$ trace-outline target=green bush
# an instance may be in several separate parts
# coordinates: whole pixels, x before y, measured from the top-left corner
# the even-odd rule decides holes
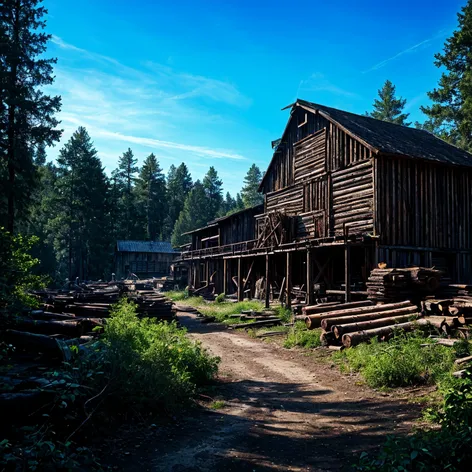
[[[181,301],[186,300],[190,297],[189,296],[187,289],[182,291],[170,291],[164,292],[165,296],[169,298],[174,301]]]
[[[449,388],[445,394],[443,404],[437,418],[442,429],[427,431],[421,430],[407,437],[389,437],[380,451],[377,455],[363,453],[358,464],[353,469],[364,472],[368,471],[391,472],[403,471],[407,472],[426,471],[440,472],[444,471],[459,472],[470,470],[470,465],[472,458],[472,380],[470,372],[465,379],[459,380],[453,388]]]
[[[417,333],[404,333],[396,336],[386,344],[375,340],[370,343],[365,343],[353,348],[345,350],[334,355],[343,366],[359,372],[365,379],[368,385],[374,388],[389,387],[402,387],[420,384],[435,383],[442,377],[450,372],[455,358],[455,352],[450,348],[439,345],[433,345],[426,347],[420,347],[429,341]]]
[[[320,336],[321,334],[321,329],[308,330],[304,322],[299,320],[288,332],[287,337],[284,342],[284,347],[291,348],[297,346],[310,349],[321,346]]]
[[[160,323],[148,318],[141,319],[137,317],[135,304],[123,299],[113,309],[109,320],[105,327],[104,340],[106,348],[104,361],[108,364],[109,378],[113,385],[111,390],[118,401],[137,406],[144,406],[152,409],[163,405],[170,406],[187,398],[195,392],[196,387],[210,381],[216,373],[219,359],[211,356],[204,350],[200,343],[192,341],[186,337],[186,331],[180,328],[174,323]]]
[[[225,295],[224,293],[220,293],[215,299],[216,304],[217,303],[221,303],[225,301]]]

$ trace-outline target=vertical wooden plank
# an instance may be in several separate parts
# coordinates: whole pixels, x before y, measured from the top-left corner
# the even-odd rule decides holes
[[[265,265],[265,308],[269,308],[270,304],[270,281],[269,260],[269,254],[266,254]]]
[[[287,308],[291,308],[291,290],[292,286],[291,273],[291,259],[292,253],[287,251],[286,256],[286,306]]]
[[[345,248],[345,265],[344,270],[345,276],[344,280],[345,286],[345,302],[348,303],[351,299],[351,268],[350,264],[351,260],[350,254],[351,250],[350,242],[348,240],[349,232],[349,228],[345,227],[344,231],[345,241],[344,250]]]
[[[229,260],[225,259],[223,261],[223,292],[226,296],[227,294],[227,267],[228,261]]]
[[[238,301],[243,301],[243,290],[242,271],[242,266],[241,268],[242,262],[242,258],[238,256],[238,264],[237,268],[238,272],[238,280],[237,297]]]
[[[312,274],[313,276],[312,263],[311,250],[307,248],[306,259],[306,281],[307,299],[307,303],[308,305],[312,305],[314,301],[313,292],[313,281]]]

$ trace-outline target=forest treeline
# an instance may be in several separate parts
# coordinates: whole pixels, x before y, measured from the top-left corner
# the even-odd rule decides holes
[[[42,271],[51,275],[58,282],[68,277],[78,277],[82,279],[111,277],[116,240],[171,240],[175,248],[187,242],[189,237],[183,234],[214,219],[262,202],[262,197],[257,191],[261,176],[259,168],[254,164],[249,168],[240,193],[234,198],[229,193],[223,194],[223,183],[214,167],[210,166],[202,181],[194,181],[185,163],[176,166],[172,165],[165,175],[154,153],[149,154],[140,165],[132,150],[128,149],[117,157],[117,168],[107,175],[86,129],[80,126],[60,150],[56,162],[47,162],[44,146],[39,146],[32,163],[32,190],[28,204],[17,211],[17,230],[23,234],[39,236],[40,242],[36,248]]]
[[[0,3],[0,229],[12,235],[37,236],[40,242],[35,251],[41,262],[40,270],[59,281],[69,277],[94,278],[111,277],[114,247],[117,239],[138,239],[169,240],[177,247],[186,242],[185,232],[201,226],[215,218],[261,202],[257,189],[261,176],[260,170],[253,164],[249,170],[240,193],[233,198],[228,192],[223,196],[222,183],[215,168],[211,166],[203,179],[194,181],[185,163],[171,167],[165,176],[154,154],[147,155],[140,167],[131,149],[125,150],[117,159],[117,167],[110,175],[106,174],[87,130],[80,126],[62,148],[56,162],[47,162],[47,148],[57,143],[62,134],[58,117],[62,104],[61,96],[48,96],[44,87],[53,83],[56,59],[47,57],[47,45],[52,36],[44,32],[46,11],[40,0],[6,0]],[[469,0],[458,14],[458,27],[446,41],[443,52],[435,55],[435,65],[443,70],[437,88],[428,93],[431,104],[421,108],[427,121],[415,125],[469,151],[472,147],[471,102],[472,57],[469,52],[472,46],[472,0]],[[404,113],[406,100],[397,96],[395,86],[388,79],[379,92],[369,116],[379,119],[408,126],[408,113]]]

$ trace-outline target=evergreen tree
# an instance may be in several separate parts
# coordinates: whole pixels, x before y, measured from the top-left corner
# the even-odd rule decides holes
[[[168,214],[165,220],[164,229],[164,238],[166,239],[170,238],[175,224],[184,206],[184,203],[187,196],[192,188],[192,178],[185,163],[181,163],[177,168],[173,165],[170,166],[167,178],[167,192]]]
[[[229,192],[227,192],[223,201],[220,209],[219,216],[224,216],[234,212],[236,206],[236,202]]]
[[[212,220],[216,218],[218,214],[223,201],[222,192],[222,180],[218,178],[217,172],[213,166],[211,166],[208,171],[203,180],[203,185],[205,192],[208,207],[207,208],[208,221]]]
[[[47,25],[43,17],[48,11],[40,5],[41,0],[3,0],[0,4],[0,141],[3,157],[0,172],[1,203],[5,206],[4,217],[8,231],[13,232],[15,225],[15,219],[22,217],[22,213],[27,207],[34,179],[33,155],[36,146],[43,143],[49,145],[60,139],[60,130],[55,129],[59,123],[53,115],[60,110],[61,100],[59,96],[51,97],[42,92],[41,87],[53,83],[53,69],[56,59],[45,59],[46,46],[50,36],[40,31]]]
[[[138,214],[141,219],[141,230],[147,240],[156,240],[162,233],[166,209],[166,187],[164,175],[154,154],[150,154],[145,160],[136,183],[135,191]]]
[[[134,156],[132,151],[130,148],[119,157],[118,168],[116,173],[117,181],[121,195],[118,208],[120,213],[119,222],[118,235],[120,239],[134,239],[138,223],[136,218],[134,193],[133,191],[136,178],[135,176],[139,169],[137,165],[137,160]]]
[[[405,126],[410,126],[412,122],[406,122],[410,113],[402,113],[406,103],[406,99],[398,98],[395,95],[395,87],[390,80],[386,80],[381,90],[378,90],[379,99],[375,99],[373,105],[374,110],[370,114],[366,112],[367,115],[380,120],[389,122]]]
[[[243,210],[245,208],[243,200],[240,193],[237,193],[236,196],[236,204],[234,210],[237,211]]]
[[[208,198],[204,187],[198,179],[186,198],[183,209],[179,216],[174,228],[171,241],[174,247],[178,247],[190,241],[190,237],[182,234],[206,225],[208,221]]]
[[[445,69],[440,78],[438,87],[427,94],[433,103],[431,106],[421,107],[421,111],[429,117],[428,121],[421,127],[433,132],[442,138],[469,151],[472,150],[472,17],[472,1],[469,0],[458,15],[458,29],[453,32],[452,36],[447,39],[444,46],[444,52],[435,55],[435,65]]]
[[[263,198],[262,194],[258,192],[259,185],[262,179],[262,175],[260,169],[253,163],[246,175],[244,179],[244,185],[241,191],[241,195],[245,208],[249,208],[262,203],[263,202]]]
[[[102,257],[109,252],[108,230],[104,216],[107,212],[106,204],[107,200],[107,180],[97,153],[85,128],[80,127],[60,151],[57,161],[58,165],[58,173],[54,188],[53,217],[50,221],[49,229],[53,238],[57,256],[59,263],[66,267],[69,278],[98,278],[103,276],[105,270],[109,269],[107,257]]]

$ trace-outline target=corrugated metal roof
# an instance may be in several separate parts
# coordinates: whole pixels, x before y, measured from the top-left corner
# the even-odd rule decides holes
[[[124,240],[120,241],[117,241],[117,248],[118,252],[128,252],[151,253],[177,253],[179,252],[174,250],[170,242],[160,241],[147,241]]]

